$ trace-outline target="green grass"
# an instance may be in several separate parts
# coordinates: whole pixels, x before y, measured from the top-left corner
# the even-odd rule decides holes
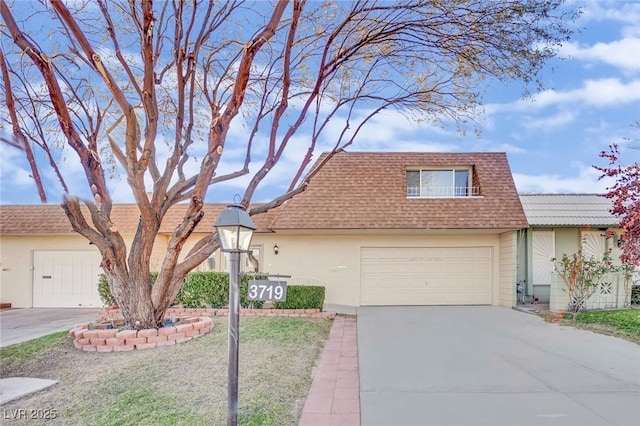
[[[64,331],[51,334],[26,342],[12,345],[0,348],[0,358],[2,361],[2,365],[24,362],[46,351],[48,351],[55,347],[59,346],[60,343],[67,340],[68,332]]]
[[[624,309],[622,310],[592,311],[575,314],[565,314],[565,319],[575,323],[580,327],[615,335],[640,344],[640,309]]]
[[[109,425],[226,425],[227,403],[227,377],[228,347],[227,318],[214,318],[215,328],[205,336],[182,344],[140,351],[113,353],[89,353],[76,350],[66,333],[58,333],[34,341],[3,348],[0,369],[2,377],[26,376],[58,380],[58,385],[1,406],[6,411],[30,407],[57,409],[56,424]],[[240,425],[297,425],[312,378],[312,370],[328,336],[332,321],[320,318],[255,317],[241,318],[239,395],[238,416]]]

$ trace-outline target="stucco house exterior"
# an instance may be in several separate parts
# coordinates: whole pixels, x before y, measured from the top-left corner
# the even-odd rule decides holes
[[[374,153],[342,152],[331,158],[310,182],[306,190],[276,209],[253,217],[258,229],[251,244],[261,272],[291,275],[290,284],[325,285],[327,309],[353,313],[357,307],[372,305],[486,305],[516,306],[517,237],[528,224],[504,153]],[[100,303],[95,290],[100,258],[96,249],[73,232],[60,206],[0,206],[0,259],[2,267],[0,298],[16,307],[45,306],[92,306]],[[138,214],[134,205],[116,205],[112,220],[129,240],[133,237]],[[175,206],[162,224],[153,259],[157,262],[183,207]],[[201,234],[213,231],[212,225],[224,205],[211,204],[191,241],[195,242]],[[202,270],[226,270],[225,256],[218,252],[200,266]],[[245,258],[243,269],[252,270],[253,264]]]
[[[567,308],[569,296],[562,278],[555,269],[553,259],[560,259],[563,254],[571,255],[582,250],[583,256],[602,259],[603,255],[611,249],[610,255],[614,264],[620,265],[620,251],[617,246],[617,237],[607,238],[607,230],[617,228],[617,219],[610,212],[611,200],[597,194],[521,194],[520,199],[530,227],[521,231],[518,240],[518,280],[524,282],[525,294],[525,301],[530,302],[535,298],[541,303],[549,303],[550,310],[559,311]],[[586,304],[587,309],[623,308],[630,302],[631,282],[622,274],[609,274]]]

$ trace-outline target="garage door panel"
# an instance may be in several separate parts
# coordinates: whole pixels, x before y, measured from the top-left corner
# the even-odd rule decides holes
[[[361,305],[449,305],[472,304],[491,304],[492,276],[492,263],[493,251],[491,247],[434,247],[432,248],[363,248],[361,252]]]
[[[100,266],[101,259],[98,251],[34,251],[33,256],[34,273],[33,280],[33,307],[96,307],[102,305],[97,289],[98,275],[102,272]]]

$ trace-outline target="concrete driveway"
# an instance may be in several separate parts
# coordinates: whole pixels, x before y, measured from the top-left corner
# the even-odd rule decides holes
[[[67,330],[77,325],[96,321],[97,315],[100,309],[92,308],[26,308],[24,309],[12,309],[0,310],[0,347],[2,347],[22,342],[56,332]]]
[[[636,425],[640,416],[640,346],[620,339],[547,323],[535,316],[501,307],[366,307],[358,309],[358,346],[360,373],[361,419],[364,426],[385,425],[467,425],[474,426],[567,425]]]

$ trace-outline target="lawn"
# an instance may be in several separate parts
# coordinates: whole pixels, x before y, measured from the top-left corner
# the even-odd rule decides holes
[[[227,401],[227,369],[228,355],[226,318],[214,318],[215,329],[207,335],[183,344],[130,352],[110,353],[92,353],[75,350],[69,336],[59,333],[29,342],[0,349],[0,369],[2,377],[36,377],[61,381],[51,388],[1,406],[4,413],[19,409],[55,409],[58,417],[49,424],[123,425],[226,425]],[[326,341],[332,322],[326,319],[271,317],[267,318],[242,318],[240,336],[239,425],[297,425],[312,377],[312,369]]]
[[[640,309],[624,309],[622,310],[592,311],[575,314],[565,314],[564,321],[566,324],[593,331],[612,335],[626,339],[640,344]]]

